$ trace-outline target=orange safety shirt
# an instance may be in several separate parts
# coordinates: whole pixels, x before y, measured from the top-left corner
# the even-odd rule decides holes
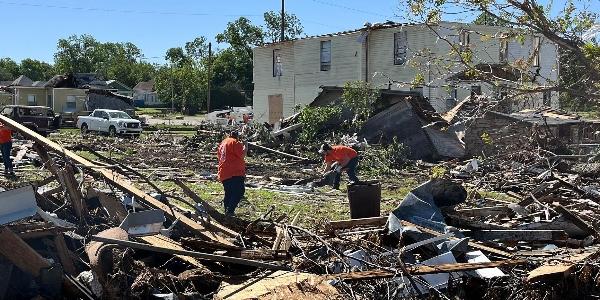
[[[358,153],[353,149],[350,147],[340,145],[336,146],[332,146],[332,150],[329,154],[325,156],[325,162],[327,163],[336,161],[341,163],[342,161],[349,160],[353,158],[357,157]]]
[[[228,137],[222,141],[218,148],[217,153],[219,163],[218,168],[218,178],[221,182],[235,176],[244,176],[245,174],[244,147],[242,143],[236,139]]]
[[[10,129],[4,126],[0,126],[0,144],[2,144],[10,142],[12,139],[12,134]]]

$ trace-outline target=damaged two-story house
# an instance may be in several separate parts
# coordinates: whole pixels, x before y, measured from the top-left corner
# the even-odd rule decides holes
[[[427,99],[436,111],[445,112],[471,94],[501,97],[504,88],[500,85],[478,77],[461,62],[458,53],[469,51],[468,60],[472,68],[496,76],[503,76],[509,79],[505,84],[505,88],[510,88],[511,80],[523,82],[529,80],[528,85],[547,85],[557,80],[559,69],[557,46],[544,37],[537,35],[523,35],[512,29],[505,27],[444,22],[431,26],[423,24],[401,24],[389,22],[382,24],[369,25],[355,30],[309,37],[264,45],[254,49],[254,115],[256,120],[273,123],[294,113],[296,108],[311,103],[321,92],[323,86],[343,87],[346,82],[361,80],[371,82],[374,88],[418,92]],[[527,95],[508,105],[510,110],[547,106],[558,108],[558,96],[557,92],[541,92]],[[514,67],[527,65],[525,70]]]

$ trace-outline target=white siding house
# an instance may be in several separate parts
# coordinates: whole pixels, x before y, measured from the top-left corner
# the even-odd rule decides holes
[[[459,43],[472,50],[473,64],[492,64],[513,63],[519,60],[532,61],[537,58],[539,67],[532,67],[532,72],[537,74],[534,83],[541,86],[558,79],[558,62],[557,47],[543,37],[530,35],[522,39],[502,37],[512,29],[501,27],[443,22],[431,29],[421,24],[406,25],[393,23],[377,24],[356,30],[269,44],[254,49],[254,116],[259,121],[274,123],[281,118],[293,115],[296,106],[309,104],[319,94],[321,86],[343,86],[346,82],[360,80],[368,81],[378,88],[410,90],[416,77],[421,77],[426,84],[418,88],[438,111],[443,112],[475,91],[493,96],[500,92],[487,84],[476,80],[459,79],[465,70],[464,64],[458,62],[458,55],[450,55],[451,49],[450,44]],[[513,109],[546,105],[558,106],[558,95],[554,93],[543,95],[539,93],[520,101]],[[539,42],[539,52],[534,51],[535,44]]]

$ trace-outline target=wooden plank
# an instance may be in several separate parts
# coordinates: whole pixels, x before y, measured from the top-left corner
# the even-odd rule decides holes
[[[529,282],[533,282],[538,281],[552,277],[562,275],[562,277],[567,277],[572,272],[574,268],[574,264],[560,264],[556,265],[543,265],[529,272],[526,280]]]
[[[190,231],[194,232],[214,241],[227,245],[232,245],[232,243],[189,218],[183,214],[178,212],[174,212],[165,204],[147,194],[134,186],[130,183],[122,176],[115,172],[101,168],[97,171],[106,181],[131,194],[144,203],[153,207],[164,211],[166,216],[174,220],[179,219],[181,224]],[[0,121],[15,130],[20,132],[24,136],[72,160],[81,165],[86,166],[92,169],[99,169],[95,165],[86,159],[67,149],[61,145],[46,138],[27,128],[15,121],[7,117],[0,115]]]
[[[51,266],[49,262],[41,256],[32,248],[12,231],[6,227],[0,227],[0,251],[0,255],[2,255],[17,267],[23,271],[35,277],[39,276],[42,269],[48,268]]]
[[[153,236],[140,237],[140,239],[154,246],[160,247],[177,250],[185,250],[180,244],[176,242],[169,238],[162,235],[155,235]],[[183,261],[188,263],[198,268],[200,268],[211,273],[203,264],[193,257],[182,255],[177,254],[178,255],[174,255]]]
[[[561,230],[480,230],[476,231],[467,231],[463,232],[465,235],[481,241],[501,240],[504,241],[547,241],[566,240],[568,236],[565,231]]]
[[[378,217],[366,218],[355,219],[351,219],[336,221],[331,221],[327,223],[328,230],[334,230],[347,229],[355,227],[370,226],[383,226],[386,224],[388,217],[386,216],[382,216]]]
[[[504,251],[483,245],[479,243],[473,241],[469,241],[468,245],[474,248],[491,253],[504,257],[508,257],[509,258],[513,256],[512,254]],[[439,236],[443,234],[434,230],[417,225],[403,220],[401,222],[403,226],[412,226],[417,228],[421,231],[435,236]],[[448,238],[452,240],[456,240],[459,238],[454,237]]]
[[[423,265],[417,266],[407,266],[408,273],[412,275],[420,275],[466,271],[481,269],[486,268],[503,267],[526,264],[528,260],[506,260],[502,261],[489,262],[475,263],[462,263],[446,264],[427,266]],[[326,276],[331,279],[338,278],[345,281],[365,280],[387,278],[396,276],[399,274],[386,270],[375,270],[369,271],[344,273]]]
[[[599,234],[597,230],[574,213],[565,207],[561,205],[559,205],[554,209],[559,213],[560,213],[564,215],[566,219],[570,220],[571,222],[581,229],[587,232],[587,234],[592,235],[599,238]]]
[[[294,159],[303,160],[308,160],[308,158],[306,158],[298,156],[283,152],[273,149],[259,145],[255,143],[248,143],[248,145],[252,146],[259,149],[270,152],[286,157]]]
[[[162,247],[153,246],[136,242],[102,237],[97,235],[90,238],[95,241],[107,244],[112,244],[120,246],[149,251],[168,254],[188,256],[201,259],[206,260],[230,263],[245,265],[261,268],[264,268],[274,270],[287,270],[290,268],[284,266],[266,263],[263,262],[250,260],[213,254],[203,253],[185,250],[173,249]]]
[[[207,227],[212,228],[219,231],[224,233],[231,237],[236,237],[240,234],[221,224],[218,222],[223,222],[227,217],[223,214],[218,211],[207,202],[203,200],[194,192],[178,178],[172,179],[183,191],[186,195],[194,201],[201,204],[206,210],[210,217],[211,217],[215,220],[208,220],[205,218],[203,218],[205,221],[203,225]]]
[[[460,214],[460,216],[469,217],[480,217],[491,216],[504,215],[508,215],[513,213],[512,209],[506,206],[495,206],[491,207],[483,207],[479,208],[461,209],[455,210],[456,213]]]
[[[62,233],[56,235],[54,239],[55,247],[61,263],[65,272],[70,275],[74,276],[78,274],[77,270],[72,259],[72,255],[66,244],[63,234]]]
[[[106,210],[108,214],[113,220],[115,223],[119,224],[127,217],[128,213],[124,206],[115,198],[109,195],[104,193],[97,190],[92,187],[89,187],[86,194],[87,199],[97,197],[100,203]]]

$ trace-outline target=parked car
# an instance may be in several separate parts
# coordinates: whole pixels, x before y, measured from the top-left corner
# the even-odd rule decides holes
[[[96,109],[88,116],[82,116],[78,117],[76,125],[81,131],[82,135],[92,131],[107,133],[112,136],[121,135],[131,135],[138,136],[142,133],[141,121],[134,119],[125,112],[116,110]]]
[[[215,124],[224,125],[228,125],[232,121],[236,124],[244,124],[244,115],[246,115],[248,122],[252,122],[253,117],[252,108],[250,107],[234,107],[227,109],[214,111],[206,115],[206,119],[210,122]]]
[[[61,116],[55,113],[50,107],[40,106],[9,105],[8,105],[0,109],[0,114],[8,117],[22,124],[28,128],[44,136],[48,135],[49,133],[57,131],[60,127],[61,121]]]

